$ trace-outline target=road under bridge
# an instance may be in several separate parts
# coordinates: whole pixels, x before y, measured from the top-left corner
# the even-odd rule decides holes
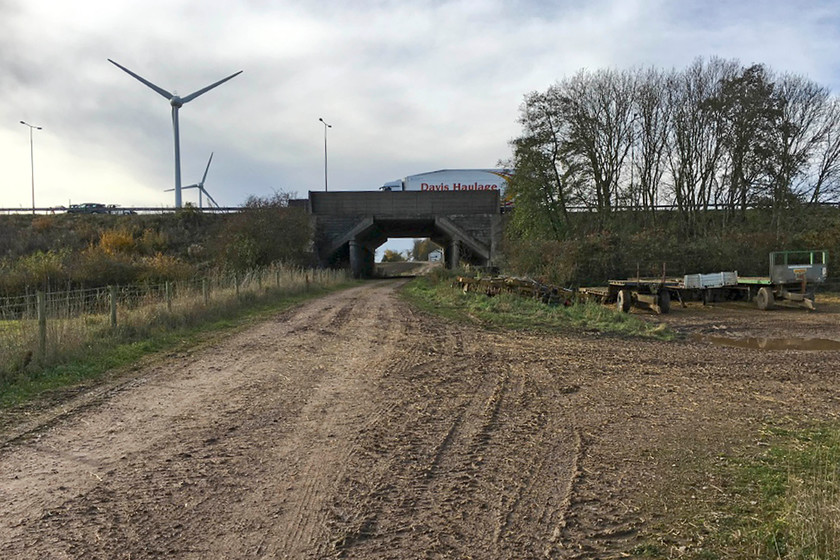
[[[325,266],[349,267],[355,277],[368,277],[374,274],[376,249],[390,238],[427,238],[444,248],[445,261],[447,268],[455,268],[462,262],[480,266],[491,266],[496,257],[500,243],[502,227],[499,195],[498,191],[374,191],[346,192],[309,192],[308,208],[315,224],[315,248],[321,264]]]

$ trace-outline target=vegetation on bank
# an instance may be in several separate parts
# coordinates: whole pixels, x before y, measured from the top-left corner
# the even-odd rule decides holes
[[[289,207],[289,195],[277,194],[269,198],[250,197],[240,212],[229,214],[204,213],[193,207],[186,207],[175,213],[119,216],[95,214],[21,215],[0,216],[0,297],[16,296],[28,292],[100,287],[112,284],[127,284],[183,280],[216,270],[242,272],[280,262],[295,266],[312,266],[310,219],[303,208]]]
[[[504,243],[504,267],[511,273],[533,277],[548,283],[569,287],[601,285],[608,279],[632,278],[637,276],[659,278],[664,273],[669,277],[680,277],[686,274],[735,271],[742,276],[767,276],[769,272],[769,252],[784,250],[828,250],[828,284],[837,287],[840,274],[840,209],[824,207],[798,211],[797,226],[778,234],[769,230],[769,213],[759,210],[748,212],[748,221],[740,231],[687,239],[678,234],[675,214],[660,212],[660,225],[650,229],[643,228],[634,213],[617,214],[611,217],[613,228],[608,231],[582,234],[559,240],[517,237],[509,233]],[[594,219],[589,213],[582,213],[574,218],[582,223]]]
[[[693,560],[722,560],[730,558],[748,558],[758,560],[836,560],[840,551],[840,424],[828,424],[805,429],[793,430],[767,425],[762,431],[758,445],[717,457],[712,464],[689,464],[683,486],[668,494],[669,515],[666,526],[653,526],[646,533],[662,535],[634,550],[637,557],[662,559],[677,557]],[[674,524],[675,517],[683,521]]]
[[[677,336],[664,325],[656,325],[638,318],[630,314],[618,313],[609,307],[594,303],[580,303],[570,306],[548,305],[539,301],[511,294],[502,294],[492,297],[472,292],[466,293],[454,286],[455,275],[441,268],[431,275],[417,278],[403,289],[403,294],[409,301],[422,310],[458,321],[475,322],[485,327],[492,328],[556,332],[573,330],[606,333],[624,336],[639,336],[670,340]]]

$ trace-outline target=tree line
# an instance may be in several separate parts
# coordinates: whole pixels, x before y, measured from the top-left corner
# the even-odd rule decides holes
[[[840,201],[840,100],[826,88],[801,75],[777,74],[762,64],[745,66],[734,60],[698,59],[685,69],[582,70],[553,84],[546,91],[527,94],[520,111],[521,135],[512,141],[512,166],[517,170],[509,186],[517,206],[510,224],[518,238],[566,240],[576,223],[569,213],[584,207],[593,218],[586,226],[607,229],[617,209],[631,210],[647,225],[654,226],[659,218],[655,209],[661,205],[673,205],[683,236],[708,235],[710,210],[715,214],[714,228],[725,228],[742,223],[749,208],[763,208],[770,213],[772,227],[778,227],[791,206]]]

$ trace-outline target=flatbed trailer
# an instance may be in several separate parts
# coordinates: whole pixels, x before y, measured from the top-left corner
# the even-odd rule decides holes
[[[578,290],[582,298],[607,304],[615,304],[618,310],[626,313],[634,306],[651,309],[657,313],[667,314],[670,310],[672,291],[679,289],[679,282],[672,279],[644,279],[639,278],[624,280],[609,280],[606,287],[585,287]]]

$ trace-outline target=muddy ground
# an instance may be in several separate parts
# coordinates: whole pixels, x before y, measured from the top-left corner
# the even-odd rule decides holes
[[[721,486],[691,467],[732,448],[760,444],[760,429],[770,421],[796,425],[836,418],[840,405],[840,352],[744,350],[693,340],[677,342],[640,341],[593,334],[512,334],[453,324],[412,311],[394,292],[403,281],[379,281],[327,296],[199,349],[155,361],[73,401],[17,419],[6,416],[0,456],[0,558],[505,558],[615,558],[632,550],[645,536],[646,529],[671,515],[669,492],[684,493],[686,484],[697,484],[697,493]],[[840,306],[825,306],[815,314],[792,308],[763,313],[744,305],[676,308],[664,320],[680,331],[736,337],[813,337],[840,340]]]

